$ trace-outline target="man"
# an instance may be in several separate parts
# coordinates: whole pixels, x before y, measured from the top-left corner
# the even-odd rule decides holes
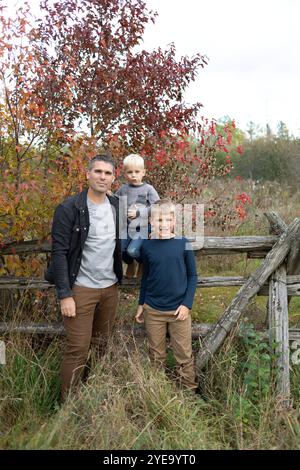
[[[71,387],[78,384],[87,360],[90,344],[95,343],[102,351],[112,330],[115,318],[118,300],[117,282],[121,282],[122,276],[121,243],[119,237],[119,217],[118,198],[106,194],[114,180],[114,163],[111,157],[107,155],[99,155],[90,160],[87,173],[88,188],[77,195],[69,198],[63,202],[56,208],[53,220],[52,233],[52,258],[50,267],[46,274],[46,279],[55,283],[67,337],[67,342],[61,369],[61,399],[65,399]]]

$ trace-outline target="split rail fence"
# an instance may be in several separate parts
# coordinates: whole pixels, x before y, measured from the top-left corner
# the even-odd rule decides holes
[[[238,323],[249,301],[256,295],[268,296],[267,310],[269,342],[276,352],[278,376],[277,381],[277,393],[284,407],[290,406],[290,341],[294,349],[300,346],[300,329],[289,329],[288,305],[291,297],[300,295],[300,219],[296,218],[289,226],[273,211],[266,214],[270,224],[270,236],[204,237],[204,244],[200,245],[192,241],[193,249],[204,255],[214,255],[246,253],[249,258],[262,258],[261,264],[248,278],[240,277],[202,277],[198,279],[197,287],[203,288],[225,286],[240,286],[239,291],[219,319],[215,324],[193,324],[193,338],[200,338],[200,349],[196,359],[196,367],[198,374],[204,368],[207,362],[218,349],[229,334]],[[0,316],[0,334],[15,332],[39,334],[64,334],[63,324],[51,323],[46,324],[36,323],[23,323],[19,324],[3,322]],[[12,243],[0,249],[0,256],[14,254],[23,255],[37,253],[48,253],[51,249],[49,242],[28,241],[20,243]],[[50,289],[54,287],[47,282],[36,278],[22,278],[0,277],[0,290],[9,289],[27,290],[32,289]],[[137,286],[137,281],[125,280],[121,288],[133,288]],[[133,330],[136,335],[144,334],[142,327],[138,326]]]

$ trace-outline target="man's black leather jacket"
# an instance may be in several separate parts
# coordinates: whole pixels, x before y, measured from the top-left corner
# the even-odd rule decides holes
[[[87,204],[87,188],[78,195],[71,197],[64,201],[56,208],[53,219],[52,230],[52,243],[51,262],[45,274],[45,279],[50,282],[56,285],[57,294],[59,299],[61,299],[72,296],[72,288],[76,279],[80,267],[83,249],[89,230],[89,214]],[[120,283],[122,279],[122,268],[121,241],[119,235],[119,202],[117,197],[113,196],[107,196],[111,205],[113,206],[113,213],[115,218],[116,232],[116,246],[114,252],[114,271]]]

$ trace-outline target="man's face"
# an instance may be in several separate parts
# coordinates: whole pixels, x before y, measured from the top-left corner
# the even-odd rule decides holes
[[[152,232],[153,234],[152,238],[167,239],[174,237],[175,217],[174,213],[169,210],[163,210],[162,208],[158,208],[158,210],[152,210],[151,219]]]
[[[99,193],[106,193],[111,187],[111,185],[114,180],[114,173],[113,168],[111,164],[103,161],[95,161],[91,170],[87,172],[87,178],[89,186],[91,189]]]

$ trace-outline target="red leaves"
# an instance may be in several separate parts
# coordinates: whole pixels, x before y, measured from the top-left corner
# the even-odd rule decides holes
[[[236,196],[236,200],[241,201],[241,203],[244,205],[247,201],[247,203],[252,204],[251,198],[250,197],[247,193],[243,192],[244,193],[239,194]]]
[[[242,207],[244,206],[239,205],[237,206],[236,206],[235,210],[238,215],[240,219],[245,219],[246,217],[246,212],[244,208]]]
[[[123,1],[115,0],[69,0],[50,2],[46,0],[42,6],[45,14],[29,34],[25,16],[17,28],[12,22],[7,23],[6,33],[0,39],[0,67],[5,76],[7,90],[6,101],[0,109],[0,120],[3,124],[6,149],[4,160],[0,155],[3,180],[3,191],[0,195],[0,206],[5,208],[4,236],[8,238],[38,238],[48,234],[54,206],[65,196],[78,191],[85,183],[85,163],[100,147],[111,150],[118,164],[129,152],[139,152],[145,156],[147,180],[155,186],[160,194],[170,196],[176,201],[200,200],[208,182],[231,172],[231,156],[233,152],[242,153],[242,147],[236,147],[235,123],[231,122],[221,125],[204,117],[198,123],[195,119],[202,104],[187,105],[183,100],[185,90],[194,79],[199,68],[208,62],[202,55],[177,59],[175,46],[171,44],[165,51],[160,48],[151,52],[135,49],[143,35],[145,27],[155,17],[142,0]],[[250,201],[241,196],[236,200],[231,196],[238,214],[243,215],[243,206]],[[206,216],[212,219],[224,208],[216,209],[216,202]],[[26,46],[21,46],[20,35],[25,35]],[[116,176],[121,176],[121,166],[117,165]]]
[[[252,204],[251,198],[250,197],[247,193],[243,192],[243,193],[236,195],[236,200],[240,202],[236,205],[235,210],[241,220],[246,218],[246,211],[244,207],[245,203]]]
[[[205,211],[204,214],[205,219],[214,217],[216,215],[216,211],[210,209],[210,210]]]
[[[154,159],[160,166],[164,166],[167,162],[169,159],[169,157],[166,152],[167,151],[161,150],[154,155]]]
[[[146,24],[150,21],[154,21],[155,16],[142,0],[123,2],[115,0],[66,0],[52,4],[47,2],[42,6],[46,13],[34,35],[34,43],[42,68],[38,90],[46,101],[48,110],[54,100],[55,110],[74,126],[79,117],[86,121],[90,127],[91,134],[106,139],[109,128],[116,132],[120,124],[127,124],[126,130],[119,132],[132,144],[144,142],[144,132],[155,137],[167,135],[172,129],[193,128],[195,116],[201,104],[188,106],[182,101],[183,92],[196,75],[197,69],[207,61],[198,53],[193,58],[184,57],[177,62],[175,46],[171,45],[165,52],[159,49],[150,53],[145,51],[135,52],[134,48],[142,38]]]

